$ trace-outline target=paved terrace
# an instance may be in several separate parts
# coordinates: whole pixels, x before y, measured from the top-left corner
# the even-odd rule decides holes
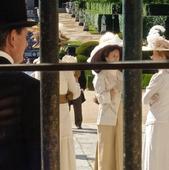
[[[78,40],[84,42],[94,40],[99,40],[99,39],[101,35],[99,34],[92,34],[86,31],[83,31],[83,26],[79,26],[79,22],[75,22],[75,18],[72,18],[70,14],[64,13],[60,13],[59,16],[59,22],[62,23],[63,27],[62,26],[61,30],[66,36],[70,38],[70,40]]]

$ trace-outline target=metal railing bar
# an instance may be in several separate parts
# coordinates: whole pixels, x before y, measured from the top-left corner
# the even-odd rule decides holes
[[[111,69],[162,69],[169,68],[169,62],[162,62],[144,61],[123,61],[125,62],[109,63],[97,63],[93,64],[85,63],[75,63],[71,64],[67,63],[54,63],[56,64],[50,63],[32,64],[6,64],[0,65],[0,71],[61,71],[80,70],[90,70],[101,69],[99,70],[106,69],[104,70]]]

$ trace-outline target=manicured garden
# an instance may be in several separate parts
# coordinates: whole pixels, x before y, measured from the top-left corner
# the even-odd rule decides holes
[[[110,32],[118,33],[123,38],[123,25],[122,4],[122,0],[74,0],[72,5],[73,9],[71,14],[79,24],[79,25],[84,26],[85,31],[89,31],[94,34],[103,33],[107,31],[112,31]],[[163,25],[166,29],[166,37],[169,38],[169,0],[143,0],[143,16],[142,14],[143,20],[143,43],[147,42],[146,41],[146,37],[150,28],[155,25]],[[76,42],[76,51],[76,55],[78,62],[85,62],[89,56],[92,49],[99,43],[94,41],[84,43]],[[144,89],[147,85],[152,75],[156,70],[144,70],[142,76],[142,86]],[[92,84],[93,76],[90,70],[86,72],[87,85],[89,89],[92,89]],[[150,52],[143,52],[143,60],[149,60]],[[74,42],[70,42],[69,45],[73,45]],[[62,51],[62,55],[65,53]]]

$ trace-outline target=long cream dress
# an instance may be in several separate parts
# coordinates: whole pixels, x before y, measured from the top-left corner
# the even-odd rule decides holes
[[[75,158],[75,154],[73,138],[72,129],[72,123],[69,110],[68,103],[64,103],[66,104],[60,104],[60,139],[61,137],[60,144],[60,154],[61,166],[61,170],[74,170],[76,169]],[[66,71],[64,72],[60,72],[60,94],[66,94],[68,90],[72,92],[73,94],[73,98],[75,99],[80,96],[80,88],[78,83],[76,83],[74,75],[74,72],[70,71]]]
[[[103,70],[98,74],[96,75],[93,82],[96,94],[96,96],[99,102],[99,113],[97,121],[98,129],[98,142],[96,150],[95,170],[122,170],[123,168],[123,126],[122,113],[123,115],[122,108],[122,96],[121,98],[122,90],[122,74],[120,71],[116,70]],[[114,92],[110,93],[113,88]]]
[[[60,170],[76,170],[75,156],[75,152],[73,139],[72,128],[72,123],[69,110],[68,103],[63,103],[65,104],[60,104]],[[79,97],[80,95],[80,88],[79,83],[76,82],[73,71],[60,71],[60,95],[62,95],[66,94],[68,90],[72,92],[73,94],[73,99],[75,99]],[[37,71],[31,75],[38,79],[40,79],[40,73]]]
[[[169,128],[169,70],[167,69],[163,69],[165,70],[161,70],[153,76],[149,84],[146,89],[143,99],[144,104],[149,104],[150,108],[148,113],[146,122],[145,127],[145,137],[143,149],[143,170],[169,170],[169,134],[168,136]]]

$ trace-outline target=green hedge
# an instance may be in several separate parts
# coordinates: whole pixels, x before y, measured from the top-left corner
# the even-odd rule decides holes
[[[142,87],[143,89],[146,88],[147,84],[148,85],[150,80],[152,76],[152,74],[142,74]]]
[[[77,41],[73,40],[75,41],[68,41],[68,45],[67,43],[68,46],[73,46],[77,47],[81,45],[82,44],[81,41]]]
[[[68,42],[64,47],[60,48],[59,52],[58,57],[60,60],[66,53],[66,51],[69,46],[72,47],[76,47],[76,48],[80,46],[82,43],[79,41],[68,41]]]
[[[98,41],[90,41],[86,42],[80,45],[76,50],[76,54],[78,55],[82,55],[87,57],[87,59],[90,55],[90,54],[94,47],[98,45]]]
[[[150,60],[150,56],[152,56],[152,51],[143,51],[142,54],[142,60]]]
[[[77,62],[80,63],[85,63],[87,61],[87,57],[83,55],[77,55],[76,58],[77,58]]]
[[[90,2],[92,3],[87,3],[87,11],[90,11],[94,13],[101,14],[112,14],[112,3],[108,3],[107,1],[107,3],[103,2],[104,3]]]
[[[93,83],[93,81],[94,75],[93,75],[91,70],[85,70],[86,81],[86,85],[88,90],[94,90]]]
[[[150,15],[153,16],[153,15],[157,16],[161,15],[162,16],[168,16],[169,14],[169,4],[159,3],[157,4],[145,4],[146,10],[146,15]]]
[[[111,0],[110,1],[102,0],[98,1],[100,0],[95,1],[93,0],[89,1],[87,0],[87,8],[85,11],[87,23],[90,25],[93,25],[94,28],[100,32],[100,15],[104,15],[102,14],[108,15],[112,15],[112,9],[113,5],[119,15],[119,24],[120,28],[119,32],[123,32],[123,18],[121,14],[121,1]],[[146,15],[148,14],[147,7],[152,6],[159,6],[169,5],[169,0],[155,0],[153,1],[145,0],[143,6],[143,39],[145,39],[147,35],[150,28],[154,25],[163,25],[166,29],[166,37],[169,38],[169,16],[161,15],[160,17],[159,15],[157,16],[152,15],[148,16]],[[109,19],[112,24],[113,25],[112,19]],[[161,12],[164,13],[165,13],[163,9]],[[112,32],[114,29],[115,28],[112,28]],[[115,26],[118,24],[114,24]],[[167,8],[166,6],[165,11]],[[159,7],[160,9],[161,11],[161,8]]]
[[[122,6],[120,2],[118,1],[114,2],[116,1],[105,2],[107,1],[101,3],[99,2],[87,2],[86,5],[87,9],[85,10],[88,11],[92,13],[101,14],[112,14],[113,11],[117,11],[115,12],[120,13],[122,12]]]
[[[169,3],[169,0],[143,0],[143,3]]]
[[[101,3],[105,2],[109,3],[108,2],[114,3],[118,3],[123,1],[121,0],[86,0],[86,2],[97,2]],[[143,3],[169,3],[169,0],[143,0]]]
[[[169,37],[169,16],[144,16],[143,19],[143,40],[146,40],[146,38],[151,27],[153,27],[155,25],[161,25],[165,27],[166,28],[166,32],[165,34],[168,39]],[[123,32],[123,16],[121,15],[119,15],[119,22],[120,28],[120,32]]]

